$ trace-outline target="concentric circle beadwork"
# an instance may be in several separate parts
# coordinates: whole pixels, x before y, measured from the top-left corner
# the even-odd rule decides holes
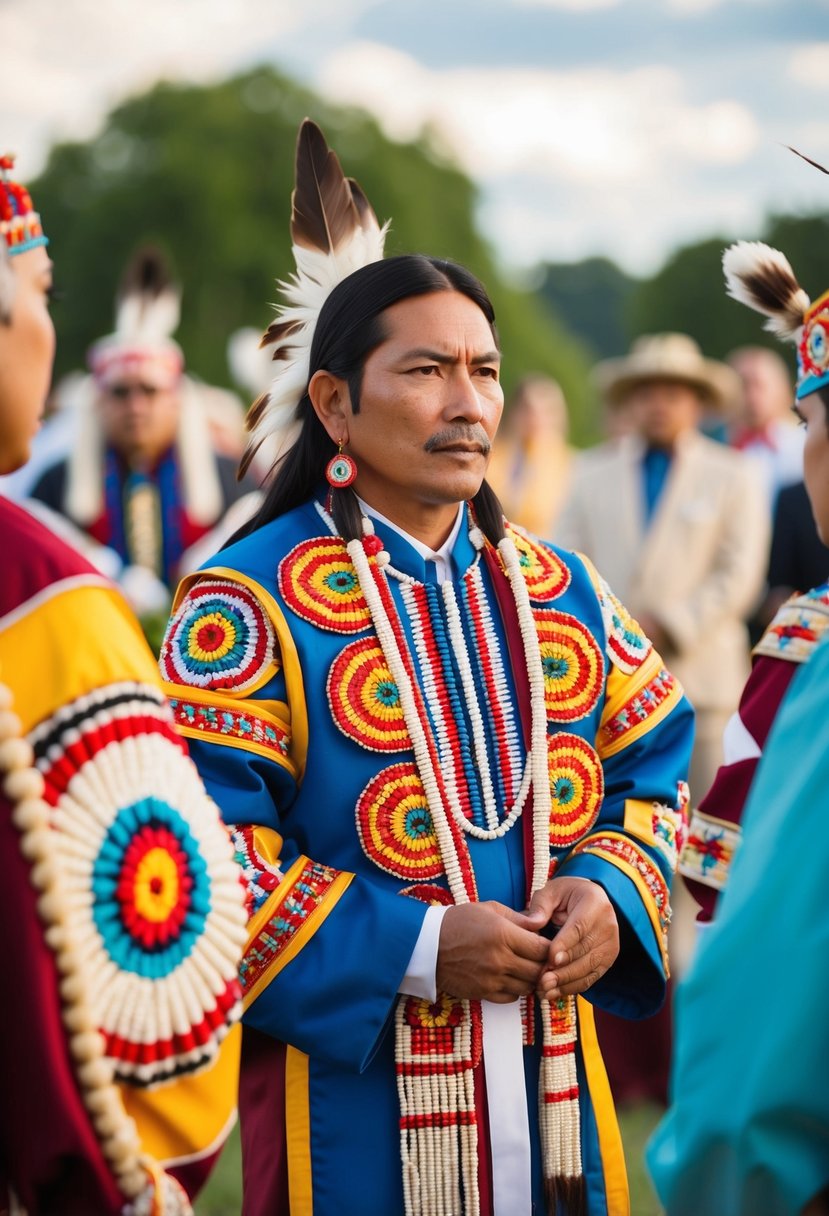
[[[371,626],[371,616],[359,584],[357,574],[342,542],[338,538],[320,537],[301,542],[284,558],[279,567],[278,580],[281,593],[288,606],[301,618],[326,630],[343,633],[358,633]]]
[[[155,980],[171,974],[187,956],[203,931],[210,904],[210,882],[197,843],[184,820],[167,802],[153,796],[119,809],[100,846],[92,866],[93,918],[109,955],[119,968]]]
[[[613,662],[626,674],[631,674],[637,669],[652,650],[652,644],[640,626],[605,584],[602,593],[602,607],[607,635],[608,651]]]
[[[548,718],[554,721],[570,722],[586,717],[598,703],[604,685],[604,664],[600,648],[589,630],[572,615],[540,609],[534,612],[544,679],[545,696]]]
[[[277,669],[275,638],[273,628],[266,612],[252,591],[243,585],[228,581],[205,579],[191,589],[170,621],[161,650],[159,662],[163,677],[173,683],[211,689],[232,688],[237,691],[249,691],[262,685]]]
[[[380,647],[374,638],[365,638],[348,644],[335,660],[329,672],[327,691],[334,721],[343,734],[369,750],[381,752],[406,750],[412,747],[405,723],[399,692]]]
[[[83,958],[90,1003],[117,1076],[144,1086],[201,1067],[214,1057],[227,1028],[228,1013],[240,1000],[237,965],[244,937],[243,893],[228,837],[173,726],[159,691],[139,685],[112,685],[66,707],[32,734],[38,766],[43,774],[68,907],[68,921]]]
[[[569,586],[571,579],[571,572],[565,563],[550,549],[517,530],[510,529],[509,534],[515,545],[518,552],[521,569],[525,579],[530,599],[539,602],[548,602],[559,597]]]
[[[366,855],[382,869],[409,882],[430,880],[443,873],[443,864],[437,839],[421,781],[413,764],[401,763],[385,768],[369,782],[357,802],[356,819],[359,836]]]
[[[600,811],[604,792],[604,780],[601,762],[594,748],[585,740],[575,734],[557,733],[548,739],[548,756],[552,803],[550,830],[550,841],[553,848],[569,847],[581,838],[595,823]]]

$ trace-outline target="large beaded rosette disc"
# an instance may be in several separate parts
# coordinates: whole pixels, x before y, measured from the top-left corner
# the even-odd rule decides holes
[[[245,940],[244,894],[229,838],[172,723],[161,692],[147,684],[123,683],[100,689],[60,710],[29,735],[45,784],[44,800],[51,806],[54,841],[69,909],[69,930],[80,951],[89,1002],[118,1077],[144,1086],[199,1068],[213,1059],[230,1024],[238,1017],[240,993],[236,968]]]

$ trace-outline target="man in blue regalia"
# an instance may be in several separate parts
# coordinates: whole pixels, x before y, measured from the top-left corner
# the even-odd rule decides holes
[[[654,1012],[664,994],[670,878],[683,837],[692,715],[682,689],[591,564],[510,526],[483,476],[501,412],[500,351],[491,303],[479,281],[456,264],[420,256],[382,258],[384,231],[312,122],[300,128],[292,222],[297,271],[269,334],[280,372],[251,412],[251,447],[276,433],[289,435],[266,500],[248,530],[180,588],[159,660],[176,716],[206,783],[233,829],[248,885],[250,921],[242,971],[246,1027],[241,1094],[246,1214],[409,1216],[623,1215],[628,1209],[624,1160],[593,1024],[592,1004],[635,1018]]]

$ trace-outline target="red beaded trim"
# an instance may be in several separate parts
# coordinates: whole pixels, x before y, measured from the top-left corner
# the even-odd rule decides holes
[[[340,871],[308,860],[275,912],[248,945],[239,967],[239,978],[244,996],[249,992],[291,943],[295,934],[306,925],[325,900]]]
[[[642,689],[630,698],[612,717],[602,724],[600,732],[603,742],[609,743],[620,738],[648,719],[677,688],[676,678],[666,669],[662,667]]]
[[[249,709],[241,710],[231,706],[216,706],[171,698],[170,704],[176,724],[181,728],[198,731],[207,736],[213,736],[222,741],[228,737],[244,742],[254,743],[273,752],[281,759],[288,758],[291,741],[291,731],[273,720],[261,717]]]

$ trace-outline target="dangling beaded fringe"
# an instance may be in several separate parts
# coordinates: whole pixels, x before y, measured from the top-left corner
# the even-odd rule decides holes
[[[440,772],[437,750],[430,742],[404,655],[405,642],[384,572],[389,556],[367,542],[374,532],[370,519],[363,518],[364,538],[350,541],[346,547],[364,596],[389,670],[395,681],[451,893],[456,905],[475,899],[474,873],[460,829],[470,830],[462,808],[454,806]],[[449,1093],[447,1076],[406,1069],[405,998],[400,998],[396,1018],[396,1052],[401,1113],[401,1146],[406,1216],[456,1216],[460,1209],[453,1199],[448,1206],[437,1206],[439,1190],[458,1170],[448,1165],[458,1151],[457,1127],[436,1128],[425,1116],[438,1110],[449,1125],[460,1122],[460,1094],[456,1084]],[[540,1080],[540,1130],[544,1177],[549,1211],[554,1214],[556,1189],[583,1190],[578,1086],[575,1059],[577,1029],[575,997],[567,997],[553,1007],[542,1001],[543,1056]],[[544,676],[536,626],[517,548],[508,535],[499,542],[498,551],[513,594],[524,651],[531,696],[531,740],[526,762],[529,779],[521,784],[515,807],[523,807],[531,783],[533,794],[533,865],[531,893],[538,891],[548,880],[550,864],[550,821],[552,802],[549,778]],[[471,1123],[461,1141],[464,1216],[478,1216],[477,1131]],[[460,649],[457,653],[468,704],[474,703],[471,673]],[[474,1084],[472,1067],[456,1073],[466,1087]],[[337,532],[329,515],[316,504],[335,536]],[[452,621],[452,592],[444,593]],[[497,835],[504,825],[484,830]],[[461,1064],[461,1049],[456,1045],[454,1055]],[[480,742],[476,725],[476,756]],[[471,1109],[474,1114],[474,1094],[470,1093]],[[472,1026],[467,1014],[462,1024]]]

